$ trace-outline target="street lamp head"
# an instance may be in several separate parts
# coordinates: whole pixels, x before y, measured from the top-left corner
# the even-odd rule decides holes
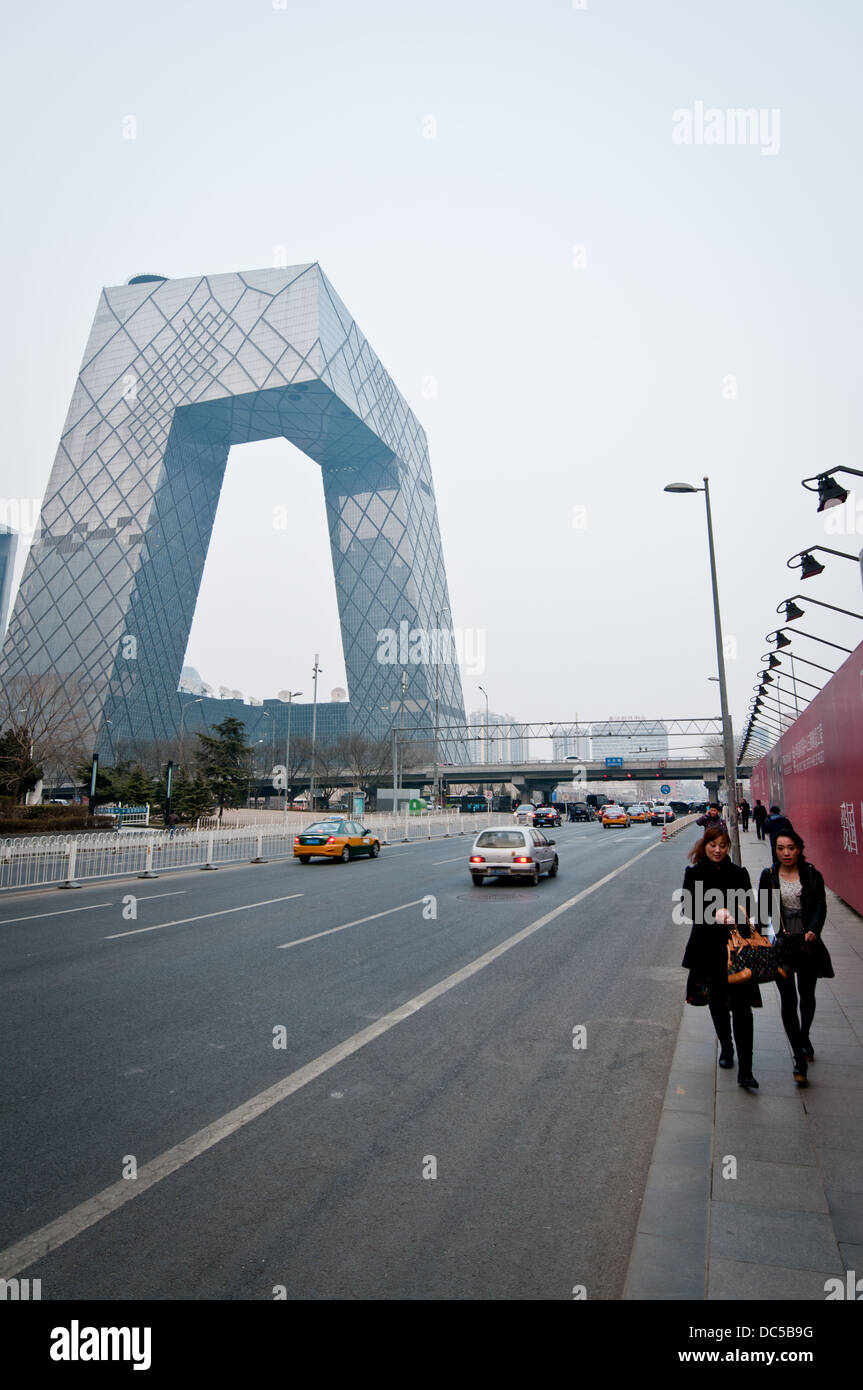
[[[768,635],[768,640],[774,640],[777,650],[791,645],[791,639],[781,629],[772,634]]]
[[[806,610],[801,610],[792,598],[785,601],[784,605],[786,621],[792,621],[803,617]]]
[[[820,512],[845,503],[849,494],[830,474],[822,474],[816,480],[819,499],[817,511]]]
[[[704,490],[687,483],[679,482],[666,485],[663,490],[670,493],[696,493]]]
[[[806,579],[817,576],[823,572],[824,566],[817,561],[810,551],[802,551],[791,557],[787,562],[787,566],[792,569],[799,569],[801,579]],[[799,560],[799,564],[791,562]]]

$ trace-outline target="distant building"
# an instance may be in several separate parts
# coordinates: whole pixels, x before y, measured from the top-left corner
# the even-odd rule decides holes
[[[469,757],[471,761],[497,763],[524,762],[528,755],[528,740],[524,733],[524,726],[516,721],[508,714],[486,713],[484,709],[470,713],[469,723],[472,728],[477,730],[477,734],[469,745]]]
[[[588,761],[590,756],[590,740],[588,734],[580,734],[576,726],[568,725],[559,725],[552,728],[552,756],[555,761],[561,761],[569,757],[576,757],[583,761]]]
[[[182,669],[178,689],[183,692],[198,696],[212,696],[214,693],[212,688],[204,682],[196,669],[189,666],[184,665]]]
[[[18,533],[9,527],[0,524],[0,641],[5,633],[10,613],[14,567],[18,541]]]
[[[622,757],[628,761],[651,761],[668,759],[668,732],[663,722],[634,718],[627,720],[614,719],[591,725],[591,755],[593,760],[600,761],[608,757]]]

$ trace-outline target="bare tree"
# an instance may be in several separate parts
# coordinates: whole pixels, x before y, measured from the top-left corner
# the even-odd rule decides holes
[[[0,727],[7,738],[7,744],[18,748],[17,764],[19,780],[34,785],[40,776],[75,781],[75,767],[90,755],[91,720],[76,680],[56,673],[36,674],[25,673],[11,678],[0,691]]]
[[[360,734],[351,734],[339,742],[335,747],[334,751],[344,770],[350,774],[358,790],[369,796],[379,783],[392,773],[390,740],[386,738],[379,740],[371,740]]]
[[[316,794],[324,796],[327,802],[343,781],[341,758],[339,752],[339,745],[317,742],[315,747],[314,768],[316,787]],[[309,756],[311,762],[311,749]]]

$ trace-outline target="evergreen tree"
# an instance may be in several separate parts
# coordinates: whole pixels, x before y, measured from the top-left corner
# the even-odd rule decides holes
[[[246,800],[250,783],[252,749],[245,741],[245,727],[244,722],[230,716],[214,727],[212,734],[195,733],[199,746],[194,755],[200,775],[218,806],[220,820],[225,806],[236,807]]]
[[[199,772],[190,778],[181,771],[176,773],[173,780],[171,809],[177,816],[180,822],[188,824],[213,813],[214,805],[214,796],[210,786],[204,777]],[[164,778],[159,789],[159,805],[164,809],[166,790]]]

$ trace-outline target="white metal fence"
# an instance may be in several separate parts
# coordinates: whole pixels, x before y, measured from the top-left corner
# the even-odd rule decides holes
[[[155,874],[161,871],[212,867],[233,862],[259,862],[293,855],[294,836],[310,818],[304,815],[300,823],[286,826],[272,821],[233,828],[177,829],[174,834],[159,830],[128,835],[111,832],[97,832],[75,836],[59,835],[12,837],[0,841],[0,891],[56,884],[61,887],[79,886],[83,880]],[[428,817],[399,816],[363,821],[376,831],[383,845],[474,834],[481,828],[501,820],[498,813]]]

